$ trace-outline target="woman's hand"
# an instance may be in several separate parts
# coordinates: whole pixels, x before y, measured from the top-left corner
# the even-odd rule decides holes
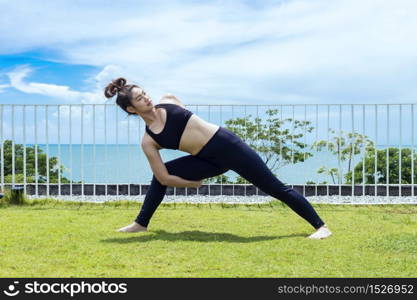
[[[201,187],[202,183],[202,180],[198,181],[192,181],[192,185],[190,187],[194,188],[198,188]]]

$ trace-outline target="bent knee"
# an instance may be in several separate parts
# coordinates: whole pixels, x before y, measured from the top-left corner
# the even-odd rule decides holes
[[[153,175],[151,184],[157,184],[162,186],[166,186],[167,185],[157,179],[155,175]]]

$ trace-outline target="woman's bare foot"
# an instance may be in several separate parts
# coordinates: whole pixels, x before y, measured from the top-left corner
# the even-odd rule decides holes
[[[121,228],[116,231],[121,232],[140,232],[144,231],[143,232],[147,231],[147,228],[135,222],[133,222],[133,223],[127,226]]]
[[[308,238],[315,239],[323,239],[328,237],[332,235],[332,232],[328,229],[326,225],[324,225],[318,229],[317,230],[317,231],[309,236],[308,237]]]

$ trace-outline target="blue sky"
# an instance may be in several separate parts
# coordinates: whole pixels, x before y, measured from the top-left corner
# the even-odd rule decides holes
[[[417,103],[417,37],[415,33],[417,2],[410,0],[385,1],[367,0],[220,1],[44,1],[41,6],[37,1],[0,1],[0,103],[55,104],[88,103],[104,103],[103,88],[113,78],[121,76],[144,87],[155,100],[167,92],[175,94],[186,104],[257,104],[374,103]]]

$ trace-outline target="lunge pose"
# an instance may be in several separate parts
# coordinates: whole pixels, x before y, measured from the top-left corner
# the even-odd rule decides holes
[[[151,98],[141,87],[133,84],[126,84],[125,78],[118,78],[110,83],[105,89],[105,97],[110,98],[117,94],[116,102],[127,114],[140,116],[146,124],[145,131],[141,145],[153,172],[151,184],[145,196],[144,202],[138,215],[132,224],[118,230],[122,232],[133,232],[146,231],[151,218],[164,197],[167,186],[182,187],[200,187],[203,179],[220,175],[229,170],[234,171],[267,194],[284,202],[296,213],[313,226],[317,230],[309,238],[321,239],[331,235],[330,231],[308,201],[301,195],[291,188],[283,184],[269,169],[257,153],[235,134],[226,128],[207,122],[185,108],[181,101],[171,94],[165,95],[157,105],[153,105]],[[178,149],[190,154],[185,156],[163,163],[158,150],[163,149]]]

